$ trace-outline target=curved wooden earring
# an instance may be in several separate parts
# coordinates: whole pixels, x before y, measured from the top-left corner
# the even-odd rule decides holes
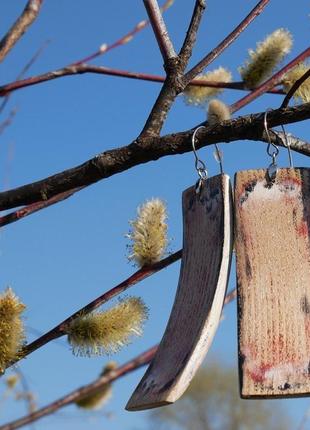
[[[198,194],[195,185],[183,192],[183,250],[180,277],[175,300],[168,324],[158,350],[153,360],[129,401],[126,407],[128,411],[140,410],[157,407],[175,402],[185,391],[201,363],[210,346],[219,322],[227,286],[231,260],[232,248],[232,196],[230,182],[228,175],[221,174],[202,181]]]

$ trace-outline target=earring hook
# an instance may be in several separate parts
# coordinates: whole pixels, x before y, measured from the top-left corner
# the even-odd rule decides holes
[[[273,109],[267,109],[264,115],[264,129],[267,136],[268,143],[267,148],[267,153],[271,158],[272,156],[272,162],[269,166],[267,170],[267,173],[270,181],[274,181],[275,178],[278,170],[276,162],[276,158],[279,154],[279,150],[278,146],[274,144],[271,140],[271,139],[268,127],[267,119],[268,113]],[[273,151],[272,152],[271,147],[273,147]]]
[[[224,173],[223,168],[223,158],[222,151],[220,149],[218,144],[214,144],[215,147],[214,156],[216,160],[219,164],[220,168],[220,173],[222,174]]]
[[[288,152],[288,156],[289,160],[290,168],[293,168],[293,163],[291,150],[290,146],[290,142],[286,133],[284,126],[281,124],[282,131],[283,133],[284,139],[281,138],[282,141],[285,147],[287,148]]]
[[[201,188],[204,181],[206,180],[208,176],[208,172],[205,163],[198,157],[196,148],[195,147],[195,141],[197,133],[200,129],[205,128],[207,128],[203,126],[198,126],[194,131],[192,135],[192,147],[195,158],[195,168],[198,174],[199,178],[196,184],[196,193],[200,193]]]

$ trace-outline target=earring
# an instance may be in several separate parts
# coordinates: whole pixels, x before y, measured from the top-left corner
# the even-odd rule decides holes
[[[310,214],[310,168],[293,168],[290,150],[286,134],[284,141],[289,153],[290,167],[278,169],[276,160],[279,150],[271,141],[271,132],[280,137],[280,133],[268,129],[266,111],[264,119],[264,126],[268,141],[267,151],[273,160],[267,169],[251,170],[238,172],[235,177],[235,241],[237,265],[238,328],[240,389],[242,398],[286,397],[310,394],[310,243],[309,236]]]
[[[232,250],[232,196],[229,176],[222,174],[208,178],[205,164],[198,158],[195,146],[196,135],[203,127],[197,127],[192,136],[192,146],[195,158],[195,165],[199,178],[196,184],[184,191],[182,197],[183,219],[183,247],[180,276],[175,300],[165,333],[154,358],[142,379],[127,404],[126,409],[131,411],[158,407],[175,402],[184,392],[201,364],[210,346],[220,319],[229,275]]]

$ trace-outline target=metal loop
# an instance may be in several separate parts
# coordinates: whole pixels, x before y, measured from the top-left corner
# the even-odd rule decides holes
[[[279,153],[279,149],[271,140],[271,139],[268,127],[267,118],[268,112],[269,112],[273,109],[267,109],[264,115],[264,129],[267,136],[268,141],[267,150],[267,154],[273,158],[273,160],[276,158]],[[274,150],[272,151],[271,152],[271,148],[272,146]]]
[[[205,180],[207,179],[208,174],[207,169],[205,163],[201,160],[199,159],[195,146],[195,141],[197,132],[201,129],[207,127],[202,126],[198,126],[194,131],[192,137],[192,147],[195,158],[195,168],[199,176],[200,180],[204,181]]]
[[[220,173],[222,174],[224,173],[223,168],[223,157],[220,149],[219,148],[218,144],[214,144],[215,148],[216,148],[215,151],[216,157],[215,157],[217,162],[219,163],[220,169]]]
[[[286,133],[284,126],[281,123],[282,133],[283,131],[284,141],[281,137],[281,139],[285,147],[287,148],[288,152],[288,156],[289,160],[290,168],[293,168],[293,163],[291,150],[290,146],[290,142]]]

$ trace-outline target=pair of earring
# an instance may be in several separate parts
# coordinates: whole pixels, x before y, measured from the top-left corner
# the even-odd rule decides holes
[[[240,390],[243,398],[285,397],[310,394],[310,243],[309,239],[310,207],[310,170],[306,168],[293,168],[287,139],[286,143],[290,158],[290,168],[278,169],[276,163],[278,148],[271,141],[267,123],[267,111],[264,120],[265,130],[269,141],[267,152],[273,159],[268,169],[240,171],[235,174],[234,204],[229,176],[223,173],[220,156],[221,174],[208,179],[205,164],[198,158],[195,148],[195,139],[200,126],[192,134],[192,145],[195,157],[195,166],[199,176],[198,183],[183,192],[182,200],[183,212],[183,250],[179,283],[173,308],[163,337],[156,355],[126,406],[126,410],[139,410],[157,407],[175,402],[184,392],[201,364],[210,346],[220,320],[229,277],[233,246],[235,242],[237,265],[238,329]]]

